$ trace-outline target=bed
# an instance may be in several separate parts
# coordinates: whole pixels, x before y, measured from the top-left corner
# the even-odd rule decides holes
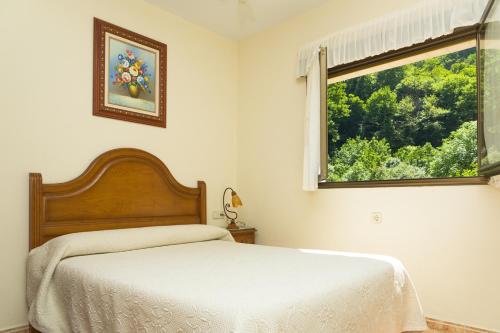
[[[196,189],[180,185],[161,161],[147,152],[128,148],[109,151],[98,157],[82,175],[71,181],[59,184],[44,184],[40,174],[30,174],[30,254],[28,260],[28,299],[30,332],[340,332],[344,333],[365,332],[384,333],[426,330],[426,325],[414,287],[406,271],[399,261],[388,257],[321,251],[312,251],[235,243],[227,229],[206,225],[206,185],[200,180]]]

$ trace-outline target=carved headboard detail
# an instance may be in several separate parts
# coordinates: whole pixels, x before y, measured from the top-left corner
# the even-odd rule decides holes
[[[155,156],[138,149],[125,148],[108,151],[96,158],[82,175],[68,182],[56,184],[43,184],[41,174],[32,172],[29,176],[30,196],[30,249],[41,245],[52,238],[69,233],[110,229],[183,224],[206,224],[206,184],[202,181],[198,181],[198,188],[189,188],[178,183],[164,164]]]

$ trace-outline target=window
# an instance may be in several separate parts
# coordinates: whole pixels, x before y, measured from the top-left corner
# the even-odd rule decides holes
[[[389,180],[470,177],[478,177],[476,39],[469,37],[468,39],[436,47],[410,55],[347,71],[333,72],[328,79],[328,131],[329,161],[327,180],[333,182],[384,181]]]
[[[463,28],[450,35],[432,40],[410,47],[329,69],[324,100],[328,110],[323,113],[322,120],[326,125],[321,139],[327,143],[322,145],[323,162],[320,187],[348,187],[477,184],[486,184],[488,176],[500,173],[500,103],[500,80],[500,21],[490,17],[500,17],[500,9],[495,1],[491,1],[481,23],[473,27]]]
[[[345,187],[476,184],[486,184],[490,176],[500,175],[500,6],[497,0],[489,0],[479,24],[458,29],[454,33],[413,46],[327,69],[324,49],[320,52],[321,84],[321,139],[320,188]]]

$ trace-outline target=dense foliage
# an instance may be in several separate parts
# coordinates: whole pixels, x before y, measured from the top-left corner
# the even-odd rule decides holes
[[[477,176],[477,130],[476,57],[475,48],[469,49],[355,78],[329,85],[328,91],[329,181],[349,181],[428,178],[463,176]]]

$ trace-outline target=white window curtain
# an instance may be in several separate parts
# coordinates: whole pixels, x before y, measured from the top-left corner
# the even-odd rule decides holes
[[[319,55],[320,49],[318,48],[316,52],[316,61],[313,62],[307,76],[305,125],[304,150],[303,181],[303,189],[307,191],[315,191],[318,187],[318,176],[320,173],[320,142],[321,138],[320,133],[320,105],[321,101],[320,94],[320,68]]]
[[[317,189],[320,160],[320,105],[319,59],[318,54],[320,47],[327,47],[327,63],[329,68],[420,43],[431,38],[435,38],[452,33],[456,28],[473,25],[479,22],[488,0],[423,0],[410,8],[392,13],[350,29],[344,30],[321,39],[303,47],[298,54],[297,77],[307,77],[307,90],[305,124],[303,189],[307,191],[313,191]]]

